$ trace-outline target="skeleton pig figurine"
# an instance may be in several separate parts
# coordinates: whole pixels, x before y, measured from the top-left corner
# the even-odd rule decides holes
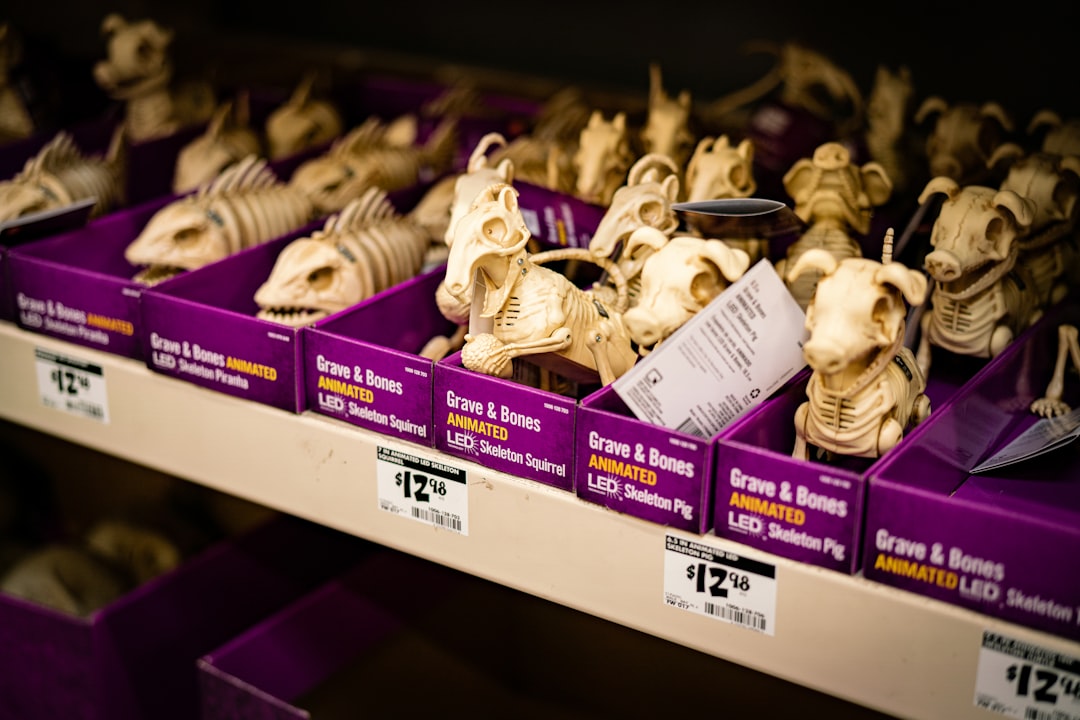
[[[803,346],[804,356],[813,371],[807,386],[807,400],[798,407],[794,419],[796,438],[793,457],[810,460],[809,445],[842,456],[877,458],[896,445],[910,426],[928,417],[931,403],[924,393],[926,382],[910,350],[902,345],[908,304],[922,304],[928,283],[924,275],[886,257],[882,263],[864,258],[837,259],[822,249],[807,250],[789,270],[791,277],[812,269],[821,273],[812,301],[807,308],[806,325],[811,334]]]
[[[986,182],[990,177],[988,161],[997,147],[1003,143],[1014,128],[1013,120],[1001,105],[991,102],[978,105],[971,103],[950,104],[940,97],[933,96],[924,100],[916,112],[914,120],[917,125],[933,123],[925,145],[930,175],[949,177],[962,186]]]
[[[362,197],[353,201],[339,214],[330,217],[322,230],[290,242],[280,253],[268,278],[256,291],[254,298],[260,308],[257,317],[293,327],[308,325],[332,313],[355,304],[389,287],[415,276],[420,269],[429,241],[427,233],[409,218],[398,215],[382,189],[370,188]]]
[[[957,354],[991,359],[1010,344],[1018,332],[1029,325],[1038,309],[1038,297],[1033,279],[1017,262],[1019,247],[1017,240],[1034,221],[1035,204],[1012,191],[973,185],[961,188],[952,178],[938,176],[929,182],[919,198],[920,205],[937,192],[947,195],[931,231],[932,251],[924,259],[925,268],[934,281],[927,311],[922,315],[917,359],[924,376],[930,371],[932,346],[940,347]]]
[[[785,189],[795,202],[794,212],[800,219],[809,224],[809,228],[788,248],[786,257],[777,264],[778,275],[787,278],[788,288],[800,306],[805,310],[813,294],[817,275],[813,273],[791,274],[785,268],[792,266],[803,252],[815,248],[826,250],[838,260],[862,255],[861,245],[851,233],[865,235],[869,230],[872,208],[886,203],[892,193],[892,185],[883,167],[873,161],[860,166],[852,164],[850,152],[840,143],[830,142],[817,147],[811,160],[804,158],[795,163],[783,178]]]
[[[653,227],[642,227],[629,237],[623,255],[636,257],[644,246],[651,249],[640,270],[640,286],[635,303],[624,313],[624,320],[632,340],[638,345],[640,354],[644,355],[669,336],[742,275],[750,265],[750,258],[744,250],[731,247],[721,240],[700,238],[688,235],[676,235],[670,239],[663,233]]]
[[[512,358],[525,355],[555,356],[551,362],[565,369],[581,368],[607,385],[633,366],[636,356],[620,315],[626,306],[606,307],[596,296],[573,285],[565,276],[533,262],[525,247],[531,236],[519,209],[515,190],[507,185],[494,185],[483,192],[457,226],[446,269],[446,290],[453,296],[480,304],[479,316],[492,319],[492,332],[467,335],[462,354],[463,364],[471,370],[506,378],[513,376]],[[472,295],[474,277],[483,283],[483,293]],[[617,265],[600,262],[610,272],[618,276]]]
[[[130,264],[145,267],[133,277],[139,283],[153,285],[186,270],[193,270],[249,247],[268,241],[297,229],[313,219],[313,208],[307,197],[279,181],[263,159],[249,156],[194,193],[175,200],[157,211],[125,251],[125,257]]]

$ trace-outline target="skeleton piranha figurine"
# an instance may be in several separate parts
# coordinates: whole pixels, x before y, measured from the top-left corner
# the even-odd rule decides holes
[[[294,327],[306,325],[359,302],[382,290],[415,276],[421,268],[430,240],[427,230],[407,216],[398,215],[381,188],[371,187],[359,198],[349,203],[342,212],[329,218],[323,229],[291,242],[281,251],[268,279],[256,292],[254,298],[260,308],[256,317]]]
[[[310,200],[302,193],[279,181],[263,159],[249,156],[194,193],[171,202],[152,216],[143,230],[126,249],[125,257],[131,264],[144,267],[133,278],[144,285],[153,285],[186,270],[193,270],[249,247],[266,242],[298,229],[314,218],[314,211]]]

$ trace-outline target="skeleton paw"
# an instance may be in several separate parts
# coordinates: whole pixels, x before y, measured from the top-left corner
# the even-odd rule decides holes
[[[475,336],[470,334],[465,336],[465,344],[462,350],[462,361],[464,366],[471,370],[492,376],[506,378],[511,377],[513,369],[512,364],[512,359],[503,343],[491,333],[486,333]]]
[[[1072,410],[1069,405],[1060,400],[1043,397],[1033,401],[1030,407],[1032,412],[1045,418],[1058,417],[1068,413]]]

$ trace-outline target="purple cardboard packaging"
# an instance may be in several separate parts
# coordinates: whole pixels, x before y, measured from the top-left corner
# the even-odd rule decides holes
[[[5,717],[33,720],[62,717],[74,720],[134,720],[138,718],[188,720],[198,713],[198,676],[195,665],[197,658],[356,563],[366,545],[354,537],[287,516],[280,516],[252,531],[214,545],[174,570],[147,583],[87,617],[72,616],[10,596],[0,595],[0,664],[0,707]]]
[[[433,426],[436,450],[476,462],[493,469],[567,490],[573,490],[573,454],[577,399],[505,379],[490,376],[465,368],[458,352],[435,363],[433,385]]]
[[[972,475],[970,471],[1041,419],[1028,409],[1033,400],[1044,395],[1058,352],[1058,324],[1080,324],[1080,307],[1074,302],[1052,308],[1040,322],[1025,332],[957,392],[947,407],[929,418],[870,474],[864,545],[863,575],[873,580],[1067,638],[1080,640],[1080,572],[1076,571],[1080,549],[1080,455],[1075,442],[1034,458]],[[1065,401],[1075,408],[1080,401],[1075,373],[1065,375]]]
[[[336,418],[357,426],[430,447],[434,445],[432,422],[433,361],[417,354],[432,337],[452,334],[457,327],[443,317],[435,302],[435,291],[444,275],[444,268],[438,268],[379,294],[355,307],[336,314],[305,329],[302,336],[306,409]]]
[[[866,497],[866,475],[874,465],[906,442],[906,438],[882,458],[836,457],[829,460],[809,461],[792,457],[795,441],[794,416],[799,405],[806,400],[806,388],[811,370],[805,369],[778,392],[716,435],[713,533],[788,558],[852,575],[860,570],[862,522]],[[943,358],[928,381],[926,391],[931,403],[931,415],[945,405],[970,374],[971,362],[957,359],[950,362]]]
[[[514,185],[518,192],[518,202],[522,215],[533,238],[548,248],[566,247],[587,248],[596,229],[607,211],[606,207],[586,202],[570,195],[517,180]]]
[[[151,216],[173,198],[167,197],[151,201],[137,207],[103,216],[78,229],[11,249],[8,254],[8,269],[16,323],[26,330],[59,338],[76,344],[135,359],[142,359],[139,299],[142,289],[132,278],[137,269],[124,259],[124,250],[137,236]]]
[[[269,242],[247,249],[143,291],[140,304],[143,354],[147,365],[151,370],[223,393],[298,413],[304,410],[300,330],[256,317],[258,307],[254,300],[255,291],[269,276],[279,253],[291,241],[321,227],[321,223],[313,223],[298,231]]]
[[[317,718],[319,685],[330,684],[336,674],[347,674],[349,666],[377,654],[393,636],[407,629],[410,619],[439,609],[433,598],[444,598],[463,580],[459,574],[444,567],[396,551],[384,550],[373,552],[354,567],[197,660],[203,720],[238,720],[250,718]],[[408,682],[394,682],[376,697],[368,697],[364,708],[355,707],[350,716],[365,710],[377,714],[375,707],[400,709],[410,707],[415,698],[401,697],[389,689],[408,686]]]
[[[612,388],[608,385],[583,399],[578,409],[575,467],[575,489],[579,497],[615,510],[656,523],[703,534],[711,528],[711,491],[714,444],[709,440],[659,426],[635,418]]]

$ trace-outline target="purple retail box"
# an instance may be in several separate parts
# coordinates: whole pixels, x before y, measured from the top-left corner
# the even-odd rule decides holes
[[[139,301],[142,286],[132,280],[137,268],[126,261],[123,251],[137,236],[153,214],[171,200],[170,196],[147,202],[138,207],[97,218],[81,228],[11,249],[8,254],[8,269],[16,323],[24,329],[125,357],[142,359]]]
[[[435,363],[433,386],[433,426],[436,450],[476,462],[493,469],[567,490],[573,490],[573,455],[577,399],[507,379],[487,375],[463,367],[460,351]],[[535,367],[519,360],[514,368],[528,370]]]
[[[187,720],[198,715],[197,658],[356,563],[369,546],[356,538],[282,514],[247,534],[215,544],[174,570],[143,585],[88,617],[72,616],[17,598],[0,594],[0,642],[3,670],[0,674],[0,704],[4,717],[31,720],[62,717],[74,720],[122,720],[144,718]]]
[[[303,395],[300,329],[255,317],[258,307],[254,300],[255,291],[268,278],[280,252],[288,243],[322,226],[323,222],[316,222],[280,238],[242,251],[194,271],[181,274],[142,292],[140,306],[142,351],[148,367],[156,372],[227,394],[297,413],[304,410]]]
[[[595,231],[608,209],[601,205],[590,203],[569,195],[521,181],[515,181],[514,186],[518,193],[518,202],[522,215],[531,234],[538,242],[548,248],[570,247],[587,248]]]
[[[433,362],[417,354],[431,338],[441,335],[450,336],[457,326],[446,320],[435,303],[435,291],[445,273],[441,267],[387,290],[360,304],[316,323],[302,332],[305,408],[374,431],[431,447],[435,444],[432,423]]]
[[[866,472],[896,449],[880,458],[840,457],[827,461],[808,461],[792,457],[795,441],[794,416],[799,405],[805,401],[810,369],[805,369],[776,393],[717,434],[713,504],[713,533],[777,555],[848,574],[855,574],[860,568],[861,534],[866,492]],[[935,358],[926,389],[931,405],[931,416],[947,404],[954,393],[985,361],[941,356]]]
[[[709,440],[639,420],[625,405],[611,386],[607,386],[583,399],[578,409],[575,462],[575,486],[578,497],[656,523],[703,534],[710,530],[712,509],[710,505],[714,444]]]
[[[1080,456],[1075,442],[1037,457],[974,475],[970,471],[1041,419],[1028,409],[1033,400],[1044,395],[1052,374],[1058,349],[1058,324],[1080,324],[1080,305],[1073,301],[1053,307],[1041,321],[1021,335],[958,392],[944,410],[933,415],[870,473],[863,569],[866,578],[1075,640],[1080,640]],[[1063,399],[1075,408],[1080,404],[1080,390],[1075,372],[1067,368]]]
[[[296,719],[313,717],[303,705],[316,694],[320,686],[358,660],[377,652],[388,639],[408,628],[411,617],[438,612],[439,604],[459,585],[464,576],[442,566],[392,550],[376,551],[351,569],[197,660],[203,720],[236,720],[258,718]],[[398,707],[410,707],[410,697],[385,697],[368,701],[385,708],[387,702]],[[352,715],[366,715],[365,708],[357,707]],[[394,687],[408,687],[408,681]]]

